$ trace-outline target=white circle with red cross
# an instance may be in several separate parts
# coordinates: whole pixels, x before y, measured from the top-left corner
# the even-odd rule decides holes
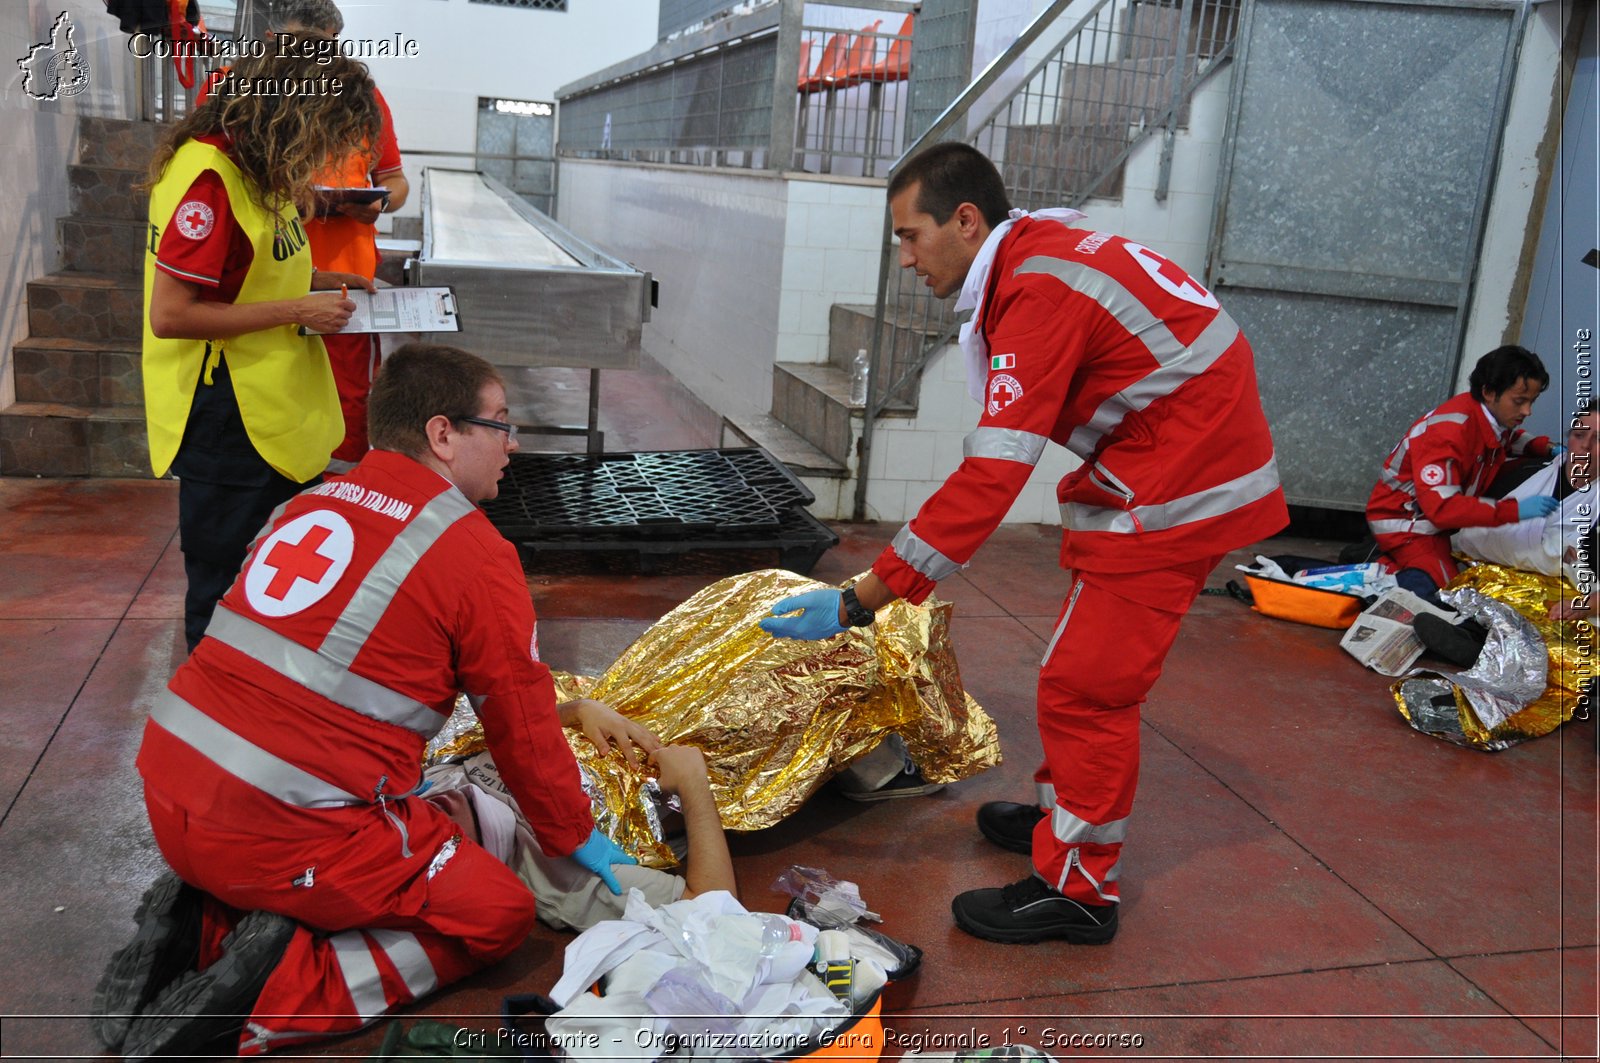
[[[1141,267],[1163,290],[1185,301],[1213,309],[1219,308],[1219,301],[1173,262],[1144,246],[1127,240],[1123,245]]]
[[[1001,373],[990,377],[987,390],[987,410],[990,415],[996,415],[1023,396],[1023,387],[1015,377],[1008,374]]]
[[[329,510],[315,510],[284,524],[269,536],[256,551],[244,573],[245,596],[252,609],[265,616],[280,617],[300,612],[318,602],[331,591],[347,568],[353,555],[353,529],[343,517]]]
[[[184,203],[179,207],[174,216],[175,225],[182,235],[193,240],[203,239],[212,232],[215,222],[215,213],[209,205],[199,201],[192,200]]]
[[[1437,486],[1445,480],[1445,474],[1443,468],[1437,464],[1430,464],[1423,467],[1419,473],[1419,478],[1425,486]]]

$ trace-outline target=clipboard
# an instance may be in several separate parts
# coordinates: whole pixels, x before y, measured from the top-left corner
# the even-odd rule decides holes
[[[382,201],[390,195],[390,189],[386,187],[351,186],[347,187],[316,185],[314,189],[316,208],[315,212],[318,217],[328,217],[336,214],[338,206],[345,203],[366,204]]]
[[[427,287],[402,287],[382,287],[370,293],[363,289],[348,290],[347,297],[357,304],[349,323],[336,334],[367,333],[433,333],[462,331],[455,294],[449,286]],[[299,330],[300,335],[319,335],[323,333],[302,326]]]

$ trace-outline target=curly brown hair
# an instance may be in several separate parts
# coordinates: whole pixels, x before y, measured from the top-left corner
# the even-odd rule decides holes
[[[250,181],[259,204],[272,211],[292,203],[309,217],[313,207],[315,178],[328,166],[359,151],[372,155],[381,129],[381,117],[368,68],[359,61],[322,49],[266,46],[262,54],[243,58],[229,68],[202,105],[173,127],[157,148],[150,169],[150,185],[160,180],[177,149],[187,141],[203,135],[224,134],[230,139],[229,156]]]

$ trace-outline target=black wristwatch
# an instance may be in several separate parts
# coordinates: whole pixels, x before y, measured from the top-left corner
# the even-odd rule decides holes
[[[860,602],[853,585],[842,592],[842,600],[848,624],[854,627],[862,627],[869,626],[875,621],[875,613]]]

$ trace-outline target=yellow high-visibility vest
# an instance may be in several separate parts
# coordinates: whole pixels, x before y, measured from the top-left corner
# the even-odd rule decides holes
[[[161,233],[195,179],[208,169],[220,175],[229,197],[229,208],[253,247],[253,257],[236,300],[239,304],[298,298],[308,294],[313,266],[304,230],[292,205],[275,215],[255,200],[250,182],[220,149],[191,139],[179,148],[150,194],[148,242],[145,255],[142,365],[149,450],[155,475],[165,475],[178,451],[198,384],[225,357],[246,433],[260,456],[279,473],[301,483],[322,472],[344,433],[342,412],[324,344],[318,336],[300,336],[296,325],[284,325],[236,336],[200,340],[157,338],[150,328],[150,303]]]

